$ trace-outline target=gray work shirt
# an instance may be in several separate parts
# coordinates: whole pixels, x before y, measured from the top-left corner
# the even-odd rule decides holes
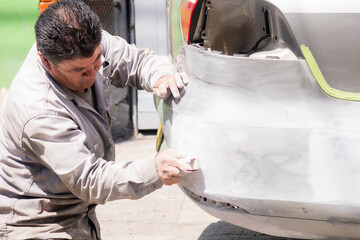
[[[23,239],[27,238],[42,239],[100,239],[99,225],[95,213],[95,206],[113,200],[125,198],[137,199],[163,186],[155,169],[154,157],[131,162],[114,162],[115,157],[114,144],[110,131],[112,102],[110,84],[120,87],[130,86],[151,91],[155,81],[162,76],[175,73],[175,69],[168,57],[158,56],[146,49],[139,49],[120,38],[103,32],[101,44],[102,66],[96,77],[94,85],[96,97],[97,111],[85,101],[52,79],[43,67],[35,45],[31,49],[9,90],[8,96],[1,108],[0,139],[0,239]]]

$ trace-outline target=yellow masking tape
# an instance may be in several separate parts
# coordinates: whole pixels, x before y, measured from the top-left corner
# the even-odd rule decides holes
[[[302,52],[313,75],[316,80],[324,92],[332,97],[345,100],[360,101],[360,93],[355,93],[338,90],[333,88],[329,86],[321,72],[320,68],[317,64],[315,59],[312,54],[309,48],[303,45],[301,47]]]
[[[156,144],[156,151],[159,152],[163,138],[163,133],[161,124],[160,122],[159,127],[157,131]]]

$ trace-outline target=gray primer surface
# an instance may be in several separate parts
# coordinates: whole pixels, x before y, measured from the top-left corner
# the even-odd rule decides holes
[[[311,74],[304,60],[288,60],[258,59],[224,56],[189,45],[183,45],[177,60],[180,70],[187,72],[191,80],[181,101],[157,101],[157,109],[162,121],[167,145],[172,148],[198,158],[200,170],[184,177],[181,186],[196,195],[238,206],[245,211],[224,211],[214,205],[197,203],[208,212],[221,219],[254,230],[280,236],[302,238],[360,238],[360,161],[360,103],[335,99],[327,95],[321,90]]]

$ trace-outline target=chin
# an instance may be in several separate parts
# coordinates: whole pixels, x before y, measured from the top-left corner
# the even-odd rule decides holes
[[[81,88],[81,89],[85,89],[89,88],[94,84],[95,80],[96,79],[91,79],[93,80],[88,80],[84,81],[84,83]]]

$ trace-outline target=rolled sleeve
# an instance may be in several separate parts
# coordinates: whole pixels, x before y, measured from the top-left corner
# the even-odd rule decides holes
[[[136,161],[120,162],[107,161],[101,158],[96,158],[86,145],[86,136],[77,126],[73,120],[67,117],[54,115],[41,115],[33,118],[25,125],[22,138],[22,148],[35,157],[36,161],[53,172],[55,177],[59,177],[64,185],[77,197],[83,200],[91,203],[102,204],[110,200],[114,200],[123,198],[134,199],[140,198],[161,187],[162,183],[157,174],[155,167],[155,162],[154,157]]]

